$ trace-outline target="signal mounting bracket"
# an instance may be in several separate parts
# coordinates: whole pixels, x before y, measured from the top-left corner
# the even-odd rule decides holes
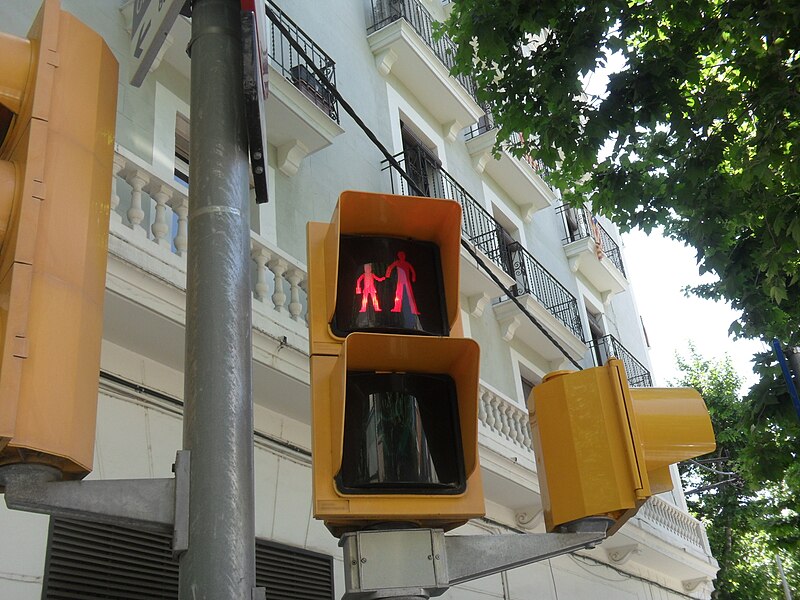
[[[340,542],[344,555],[346,591],[342,600],[424,599],[441,595],[454,585],[585,548],[592,548],[605,538],[611,520],[600,518],[590,518],[582,521],[568,533],[459,536],[445,536],[442,529],[367,530],[343,534]]]

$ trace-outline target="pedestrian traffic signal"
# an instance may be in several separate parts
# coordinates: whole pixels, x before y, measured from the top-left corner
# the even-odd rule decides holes
[[[32,463],[54,466],[68,478],[82,477],[92,469],[112,172],[118,69],[114,56],[101,37],[60,7],[58,0],[46,0],[25,39],[0,33],[0,276],[0,414],[0,465]]]
[[[331,224],[308,223],[309,300],[312,394],[312,443],[314,514],[337,536],[359,528],[397,525],[452,528],[485,513],[477,448],[477,402],[479,347],[473,340],[448,336],[461,334],[458,292],[461,210],[455,201],[345,191],[340,197]]]
[[[704,401],[697,391],[689,388],[629,388],[622,361],[612,357],[605,366],[575,372],[561,371],[549,374],[534,389],[528,402],[538,474],[547,530],[551,531],[588,517],[602,516],[612,520],[609,535],[623,525],[651,495],[670,490],[672,486],[668,465],[711,452],[715,447],[714,434]]]

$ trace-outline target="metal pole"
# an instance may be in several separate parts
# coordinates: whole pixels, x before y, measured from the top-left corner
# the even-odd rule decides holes
[[[188,549],[180,558],[180,600],[250,600],[255,583],[253,434],[251,378],[251,302],[249,272],[249,194],[242,70],[242,49],[239,0],[194,0],[192,13],[189,226],[187,265],[184,448],[191,451]]]

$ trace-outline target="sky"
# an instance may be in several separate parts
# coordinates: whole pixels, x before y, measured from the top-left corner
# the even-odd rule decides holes
[[[653,368],[655,385],[664,386],[679,377],[675,357],[676,352],[684,356],[688,356],[688,343],[692,341],[703,358],[719,358],[729,355],[737,372],[745,381],[742,394],[757,380],[752,371],[750,360],[754,353],[769,349],[761,342],[749,340],[733,340],[726,332],[737,314],[728,304],[685,295],[682,289],[686,286],[714,280],[708,275],[700,277],[695,260],[695,251],[691,248],[654,232],[648,236],[638,229],[622,236],[625,266],[650,343],[649,353]]]

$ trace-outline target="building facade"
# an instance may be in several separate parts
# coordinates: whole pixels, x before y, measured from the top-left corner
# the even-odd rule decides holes
[[[564,353],[588,368],[614,356],[623,360],[632,385],[652,386],[647,347],[614,225],[588,211],[564,207],[535,160],[492,154],[496,132],[492,117],[477,103],[472,81],[449,76],[448,38],[434,38],[432,22],[446,18],[448,2],[432,0],[267,0],[270,28],[270,95],[267,103],[269,204],[251,207],[256,489],[259,582],[278,598],[341,598],[344,574],[338,541],[311,514],[310,418],[305,231],[307,221],[329,221],[339,193],[346,189],[452,198],[463,206],[462,234],[494,274],[549,334],[545,336],[465,250],[461,262],[461,309],[465,333],[481,344],[479,436],[487,515],[459,529],[455,533],[507,534],[545,531],[526,405],[530,390],[547,372],[571,366]],[[62,0],[62,6],[102,35],[121,63],[97,429],[93,479],[168,477],[182,434],[189,144],[189,20],[181,15],[142,87],[130,86],[130,35],[134,0]],[[450,599],[638,599],[709,598],[716,569],[703,526],[689,515],[679,489],[650,499],[634,518],[601,546],[461,585],[446,593]],[[170,557],[169,540],[154,534],[10,511],[0,504],[0,597],[17,600],[45,598],[176,598],[177,567]],[[24,37],[38,9],[37,1],[5,0],[0,6],[0,30]],[[311,59],[413,180],[401,178],[309,65]],[[288,41],[286,33],[305,49],[303,58]]]

